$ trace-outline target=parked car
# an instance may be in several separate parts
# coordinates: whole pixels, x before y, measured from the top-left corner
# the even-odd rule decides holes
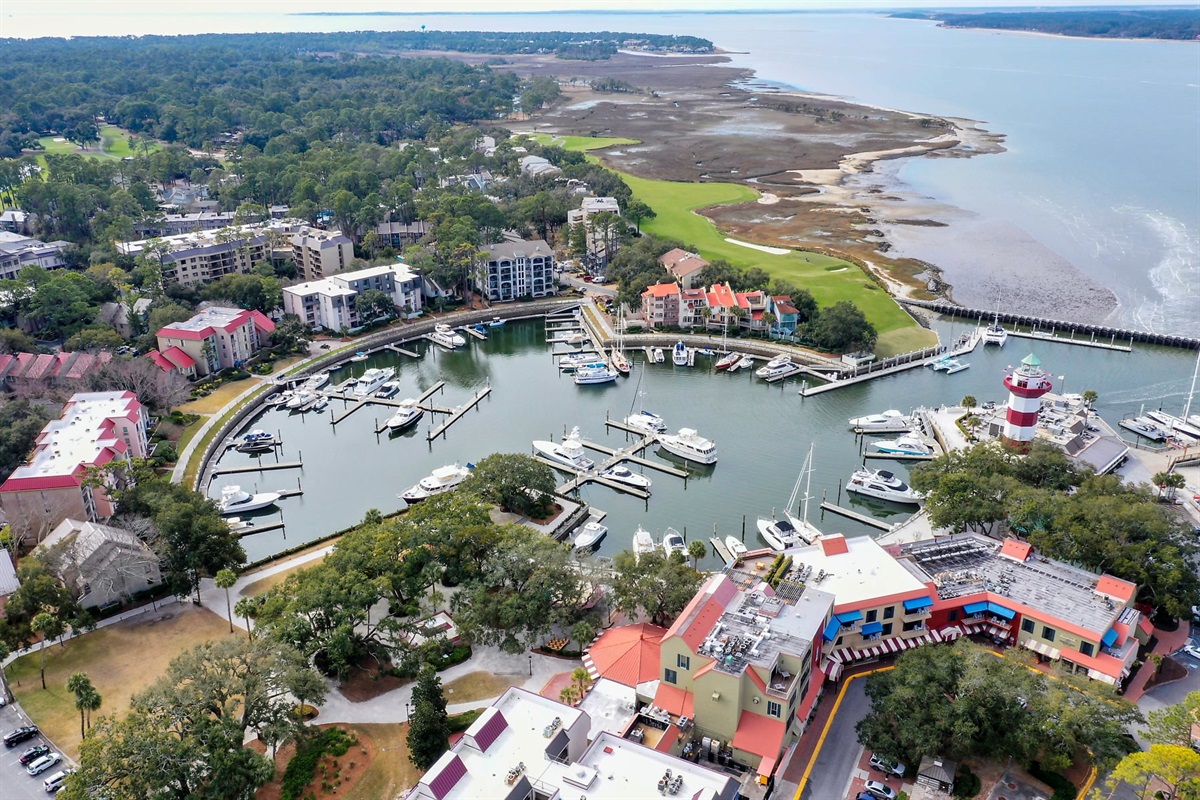
[[[603,284],[607,282],[606,276],[602,274],[597,275],[593,275],[591,280],[596,284]]]
[[[29,748],[22,753],[19,760],[22,765],[26,766],[41,757],[48,754],[51,750],[48,746],[39,744]]]
[[[44,780],[43,784],[44,790],[48,793],[56,794],[64,788],[68,777],[76,771],[73,769],[66,769],[54,773]]]
[[[855,800],[878,800],[875,796],[868,792],[864,791],[855,796]]]
[[[1192,644],[1186,644],[1181,648],[1181,652],[1195,660],[1200,661],[1200,646]]]
[[[865,791],[878,800],[896,800],[897,796],[897,792],[889,786],[877,781],[867,781],[865,785]]]
[[[39,734],[39,729],[33,725],[28,725],[16,729],[5,735],[3,739],[5,746],[10,748]]]
[[[60,762],[62,758],[60,754],[52,752],[36,760],[27,766],[27,773],[33,777],[46,771]]]
[[[886,758],[877,754],[872,754],[870,761],[870,765],[872,769],[878,770],[886,774],[901,777],[905,774],[906,768],[904,764]]]

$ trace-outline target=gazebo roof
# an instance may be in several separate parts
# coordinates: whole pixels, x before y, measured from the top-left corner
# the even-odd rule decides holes
[[[658,678],[660,669],[660,643],[666,632],[664,628],[647,623],[641,623],[611,629],[603,633],[588,650],[588,655],[595,670],[600,676],[631,687]]]

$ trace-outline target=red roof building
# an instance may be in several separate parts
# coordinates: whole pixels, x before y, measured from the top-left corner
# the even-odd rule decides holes
[[[664,327],[680,327],[680,288],[678,284],[672,283],[663,283],[647,287],[641,296],[642,302],[642,314],[647,328]]]
[[[240,366],[266,345],[269,334],[274,330],[274,323],[259,311],[233,308],[213,307],[203,310],[189,320],[164,327],[157,332],[158,350],[173,367],[190,376],[201,377],[220,370]],[[185,354],[192,364],[188,367],[185,360],[168,354],[174,349]],[[167,369],[160,359],[151,357],[159,366]]]
[[[84,379],[111,361],[113,354],[102,351],[95,354],[84,352],[68,352],[53,354],[40,354],[24,353],[0,355],[0,385],[14,387],[32,382],[46,382]]]
[[[698,255],[679,248],[675,248],[660,256],[658,260],[670,276],[685,289],[691,289],[696,288],[702,270],[711,264]]]

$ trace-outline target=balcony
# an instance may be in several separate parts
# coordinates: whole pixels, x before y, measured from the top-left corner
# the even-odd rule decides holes
[[[767,684],[767,693],[771,695],[785,699],[789,697],[799,676],[785,670],[773,669]]]

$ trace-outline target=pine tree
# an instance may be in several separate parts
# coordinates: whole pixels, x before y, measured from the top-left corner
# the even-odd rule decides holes
[[[413,692],[413,709],[407,739],[411,762],[421,770],[428,770],[447,749],[450,732],[445,700],[440,679],[431,667],[427,666],[422,669]]]

